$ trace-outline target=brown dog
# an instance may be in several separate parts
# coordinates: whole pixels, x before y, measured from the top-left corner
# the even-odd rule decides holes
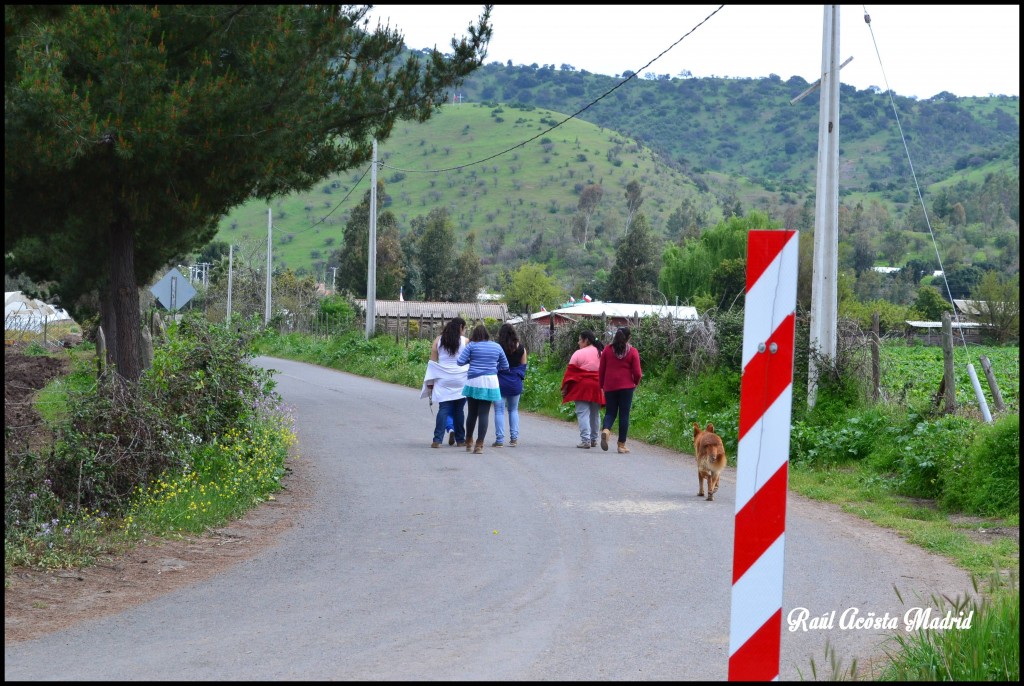
[[[727,463],[723,442],[719,436],[714,433],[714,425],[709,422],[703,431],[695,421],[693,425],[694,435],[694,452],[697,464],[699,489],[698,496],[703,496],[705,479],[707,483],[707,501],[714,501],[713,494],[718,491],[720,475]]]

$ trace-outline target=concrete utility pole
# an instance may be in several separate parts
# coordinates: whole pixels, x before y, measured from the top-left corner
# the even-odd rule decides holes
[[[336,292],[336,274],[338,267],[336,266],[332,268],[332,284],[331,288],[332,292]]]
[[[265,309],[265,327],[269,323],[271,308],[271,284],[272,278],[271,274],[272,244],[272,209],[268,206],[268,226],[267,249],[266,280]]]
[[[375,332],[376,290],[375,286],[376,278],[376,224],[377,214],[376,210],[377,176],[377,141],[373,140],[372,152],[371,184],[369,215],[368,265],[366,310],[366,325],[365,334],[367,339],[371,338]]]
[[[230,325],[232,306],[233,267],[233,245],[229,245],[229,268],[227,292],[226,322]]]
[[[815,362],[815,353],[832,362],[836,358],[838,213],[839,89],[840,5],[827,5],[824,9],[821,89],[819,113],[819,131],[812,292],[810,319],[810,355],[808,380],[808,406],[814,408],[817,392],[817,366]]]

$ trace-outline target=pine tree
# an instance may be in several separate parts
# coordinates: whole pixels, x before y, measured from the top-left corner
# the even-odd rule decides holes
[[[660,296],[656,296],[657,291],[660,259],[658,241],[651,231],[646,216],[638,212],[628,233],[620,240],[616,253],[616,259],[609,276],[607,297],[611,302],[626,303],[648,303],[660,301]]]
[[[446,208],[436,208],[427,215],[417,246],[417,257],[424,294],[424,300],[433,301],[446,301],[451,299],[458,276],[455,254],[455,241],[454,228]]]
[[[484,282],[480,258],[475,251],[475,235],[472,231],[467,237],[464,249],[456,261],[456,267],[457,277],[452,295],[452,300],[458,302],[475,302]]]
[[[445,99],[447,90],[481,65],[491,33],[488,5],[467,38],[452,42],[451,55],[414,53],[402,64],[403,36],[389,27],[365,30],[367,6],[255,5],[163,6],[121,5],[5,6],[5,250],[11,266],[39,281],[53,281],[63,305],[77,315],[81,296],[97,291],[108,348],[119,375],[132,381],[141,375],[139,287],[172,258],[192,252],[213,239],[220,216],[252,197],[264,199],[308,188],[329,175],[368,163],[373,140],[386,141],[398,119],[427,120]]]
[[[346,290],[361,298],[366,298],[368,269],[369,223],[370,192],[366,191],[362,202],[351,212],[344,231],[344,246],[333,253],[327,264],[339,266],[335,281],[338,290]],[[376,294],[378,298],[397,299],[405,278],[405,257],[401,246],[397,219],[390,210],[379,212],[376,223]],[[378,180],[378,197],[384,197],[384,183]]]

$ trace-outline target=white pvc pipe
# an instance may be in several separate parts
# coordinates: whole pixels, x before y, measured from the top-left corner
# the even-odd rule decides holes
[[[978,377],[972,363],[968,363],[967,368],[984,420],[988,423],[992,423],[992,417],[986,400],[982,391]]]

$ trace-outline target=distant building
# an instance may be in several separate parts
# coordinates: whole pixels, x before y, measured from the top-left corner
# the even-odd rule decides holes
[[[962,299],[953,299],[953,303],[956,309],[958,317],[962,320],[977,322],[981,318],[988,314],[985,301]],[[1001,303],[995,303],[998,307]]]
[[[457,316],[462,316],[471,326],[488,318],[503,322],[508,321],[509,313],[507,304],[490,302],[444,302],[397,300],[385,300],[377,299],[375,305],[376,317],[387,317],[417,320],[421,318],[430,322],[445,322]],[[354,301],[364,312],[366,308],[366,299],[355,299]]]
[[[488,293],[482,290],[477,294],[477,300],[481,302],[496,302],[500,301],[504,298],[504,294],[492,293]]]
[[[670,317],[679,322],[699,320],[699,315],[695,307],[602,302],[602,301],[580,302],[573,305],[549,311],[543,311],[530,314],[527,319],[516,317],[507,321],[513,324],[519,324],[527,320],[542,327],[557,327],[574,324],[582,319],[606,319],[606,327],[633,326],[637,320],[653,315],[660,317]]]
[[[916,340],[926,345],[942,345],[942,322],[932,321],[907,320],[905,334],[907,340]],[[966,343],[984,343],[984,331],[990,325],[975,322],[953,321],[951,324],[955,343],[961,340]]]

